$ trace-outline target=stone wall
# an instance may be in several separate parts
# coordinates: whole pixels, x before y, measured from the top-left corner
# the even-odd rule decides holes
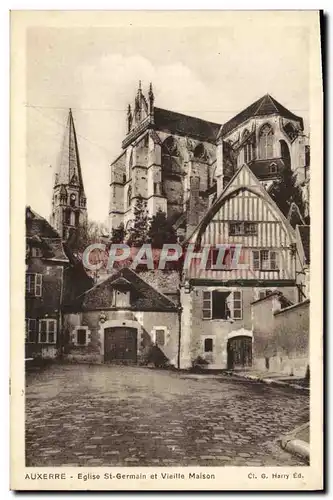
[[[309,300],[281,309],[276,296],[271,296],[252,305],[252,310],[254,341],[254,368],[289,375],[304,376],[309,362],[308,357],[309,331]]]
[[[98,363],[104,363],[104,328],[113,327],[132,327],[137,329],[137,350],[138,363],[143,363],[149,349],[155,341],[155,329],[165,329],[165,345],[159,347],[170,363],[177,366],[178,354],[178,341],[179,331],[178,312],[140,312],[122,311],[118,310],[116,311],[89,311],[76,314],[65,314],[64,327],[67,344],[65,355],[65,359],[75,362]],[[87,327],[87,333],[89,336],[89,342],[84,346],[79,346],[75,345],[75,330],[79,327]]]

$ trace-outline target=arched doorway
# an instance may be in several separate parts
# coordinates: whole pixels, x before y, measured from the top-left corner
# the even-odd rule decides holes
[[[227,348],[227,363],[228,369],[232,369],[243,368],[252,366],[252,337],[243,335],[238,335],[228,339]]]
[[[104,361],[107,362],[130,363],[137,363],[137,329],[132,327],[115,326],[115,327],[104,328]]]

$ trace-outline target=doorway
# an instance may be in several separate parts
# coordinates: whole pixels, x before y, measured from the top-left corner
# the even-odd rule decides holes
[[[137,329],[128,327],[112,327],[104,329],[104,361],[107,362],[133,363],[137,363]]]
[[[252,338],[247,336],[238,336],[232,338],[228,340],[227,349],[227,361],[228,369],[233,369],[251,367],[252,365]]]

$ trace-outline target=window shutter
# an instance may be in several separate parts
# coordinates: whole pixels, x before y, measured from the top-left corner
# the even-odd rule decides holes
[[[87,344],[91,343],[91,333],[88,329],[87,334],[87,338],[86,342]]]
[[[42,275],[40,274],[36,274],[35,277],[35,295],[40,297],[42,294]]]
[[[240,291],[234,291],[232,295],[233,295],[233,319],[242,319],[242,292]]]
[[[252,250],[253,264],[253,269],[256,270],[260,269],[260,254],[258,250],[254,250],[253,252]]]
[[[56,321],[54,320],[49,320],[48,323],[48,342],[50,343],[54,343],[55,341],[56,323]]]
[[[272,270],[274,270],[278,269],[277,256],[277,252],[273,251],[271,251],[270,254],[270,266]]]
[[[75,331],[71,333],[71,341],[75,346],[77,342],[76,341],[76,331]]]
[[[46,320],[40,320],[39,323],[39,339],[40,343],[45,343],[47,340],[47,324]]]
[[[203,294],[203,307],[202,309],[203,319],[211,319],[212,317],[212,292],[210,291],[204,291]]]

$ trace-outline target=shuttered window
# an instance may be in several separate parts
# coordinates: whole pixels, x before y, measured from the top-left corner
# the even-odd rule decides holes
[[[31,296],[40,297],[42,296],[42,276],[41,274],[33,273],[27,273],[26,276],[26,293]]]
[[[214,290],[212,291],[203,291],[203,302],[202,315],[203,319],[222,319],[227,320],[231,318],[234,319],[242,319],[242,291],[235,291],[231,292],[225,291]]]

